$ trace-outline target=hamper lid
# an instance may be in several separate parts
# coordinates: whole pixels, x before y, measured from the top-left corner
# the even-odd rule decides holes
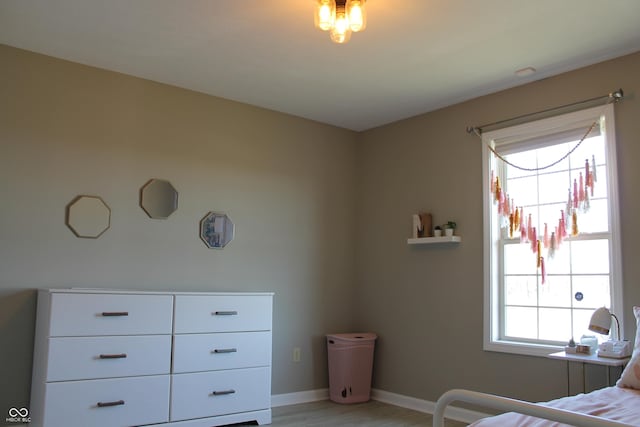
[[[353,342],[364,341],[372,341],[377,339],[377,335],[374,333],[367,332],[365,333],[350,333],[334,334],[326,335],[327,339],[332,339],[340,341],[340,340],[345,341]]]

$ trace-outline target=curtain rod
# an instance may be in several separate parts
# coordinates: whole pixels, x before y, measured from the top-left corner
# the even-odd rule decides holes
[[[478,135],[481,135],[484,128],[491,127],[526,118],[533,116],[551,112],[575,106],[606,99],[607,103],[612,102],[617,102],[625,97],[622,89],[618,89],[617,91],[601,96],[556,107],[522,115],[507,119],[474,127],[467,127],[466,129],[468,133],[474,133]]]

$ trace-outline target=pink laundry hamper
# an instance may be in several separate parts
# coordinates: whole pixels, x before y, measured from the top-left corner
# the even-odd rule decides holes
[[[327,335],[329,382],[329,400],[339,403],[354,403],[370,401],[374,348],[377,337],[375,333],[348,333]]]

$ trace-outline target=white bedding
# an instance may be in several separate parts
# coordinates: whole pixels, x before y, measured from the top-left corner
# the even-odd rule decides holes
[[[546,406],[564,409],[617,421],[636,426],[640,426],[640,391],[631,389],[614,386],[575,396],[567,397],[544,403]],[[514,413],[508,413],[497,416],[483,419],[470,425],[474,427],[505,427],[509,426],[526,427],[566,427],[566,424],[559,423]]]

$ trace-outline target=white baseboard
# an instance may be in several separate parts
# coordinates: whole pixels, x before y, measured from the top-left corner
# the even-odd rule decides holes
[[[435,402],[425,400],[389,392],[377,389],[372,389],[371,398],[374,400],[409,409],[424,413],[431,414],[435,411]],[[276,407],[325,400],[329,398],[328,388],[275,395],[272,395],[272,407]],[[451,419],[467,423],[471,423],[481,418],[487,417],[489,415],[484,413],[465,409],[452,406],[448,406],[445,411],[445,417]]]
[[[276,395],[272,395],[271,400],[271,406],[275,407],[298,404],[311,402],[324,400],[328,400],[329,396],[329,392],[328,389],[319,389],[315,390],[310,390],[306,391],[282,394]]]
[[[376,389],[372,389],[371,399],[424,413],[433,414],[435,410],[436,403],[434,402],[398,394]],[[471,423],[485,417],[489,416],[489,414],[465,409],[452,406],[448,406],[445,410],[445,417],[450,419],[467,423]]]

